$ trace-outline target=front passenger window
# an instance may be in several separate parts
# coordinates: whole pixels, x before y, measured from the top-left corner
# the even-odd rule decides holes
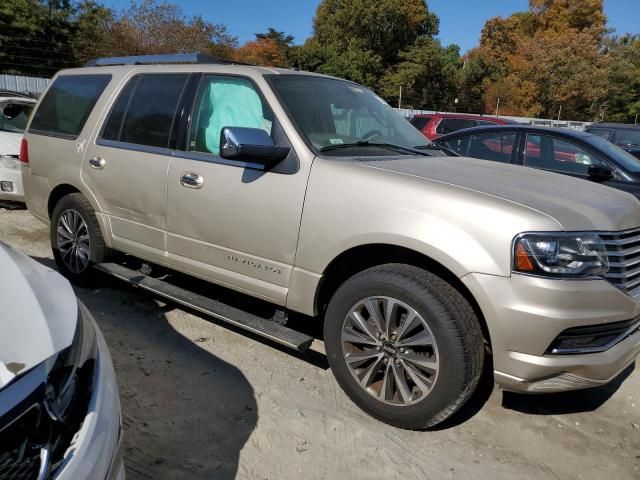
[[[273,114],[253,85],[248,79],[235,77],[212,76],[203,78],[198,92],[189,141],[189,150],[194,151],[219,155],[221,130],[225,127],[236,127],[255,128],[265,130],[270,136],[273,119]]]

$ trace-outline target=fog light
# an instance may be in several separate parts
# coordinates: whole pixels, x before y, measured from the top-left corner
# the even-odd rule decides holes
[[[559,335],[550,346],[546,353],[555,355],[596,353],[605,351],[636,332],[640,329],[640,320],[637,318],[632,320],[580,327],[574,327],[566,330]]]
[[[3,192],[13,192],[14,190],[13,182],[7,181],[1,181],[0,184],[0,190]]]

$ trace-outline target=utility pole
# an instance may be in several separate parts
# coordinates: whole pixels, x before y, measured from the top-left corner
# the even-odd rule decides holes
[[[634,123],[634,125],[637,125],[638,123],[638,113],[636,113]]]
[[[559,126],[561,115],[562,105],[560,105],[559,108],[557,122],[558,122],[558,126]]]
[[[400,86],[399,89],[399,96],[398,109],[402,108],[401,107],[402,95],[402,86]]]
[[[497,101],[496,108],[495,116],[498,117],[499,111],[500,102],[500,98],[498,97]]]

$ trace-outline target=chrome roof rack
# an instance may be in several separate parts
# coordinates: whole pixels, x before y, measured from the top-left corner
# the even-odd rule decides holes
[[[189,54],[168,54],[110,57],[91,59],[85,63],[84,67],[105,66],[131,65],[168,64],[222,64],[227,65],[231,64],[250,65],[240,62],[236,62],[232,60],[224,59],[205,54],[195,53]]]

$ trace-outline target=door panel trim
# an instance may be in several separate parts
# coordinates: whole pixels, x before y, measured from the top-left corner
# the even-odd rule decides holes
[[[217,269],[221,272],[231,272],[263,282],[285,288],[289,283],[293,266],[252,255],[238,251],[169,232],[167,236],[167,251],[178,256],[190,259],[210,266],[212,271]]]

